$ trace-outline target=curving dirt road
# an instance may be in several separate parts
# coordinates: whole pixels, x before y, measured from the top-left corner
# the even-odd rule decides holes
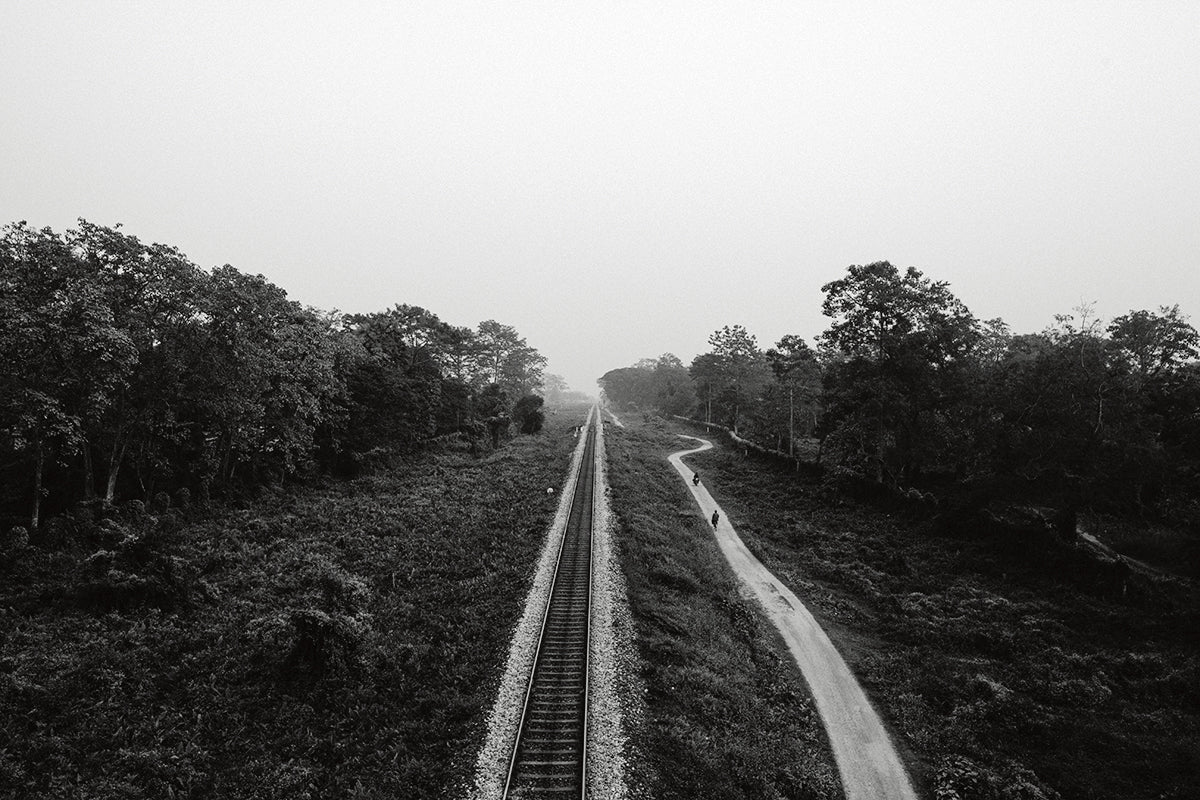
[[[698,503],[707,525],[714,512],[721,513],[715,531],[719,546],[737,575],[764,608],[768,616],[780,632],[809,686],[829,737],[847,800],[917,800],[912,784],[879,718],[857,681],[832,643],[808,610],[793,593],[770,573],[745,546],[723,512],[702,483],[698,487],[692,484],[693,471],[682,462],[682,457],[712,448],[712,443],[697,437],[686,436],[702,443],[699,447],[670,454],[669,459],[684,480]]]

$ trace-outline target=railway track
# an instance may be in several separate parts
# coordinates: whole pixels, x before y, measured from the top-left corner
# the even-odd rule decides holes
[[[517,739],[512,757],[504,797],[516,800],[550,797],[556,798],[585,797],[586,780],[587,701],[590,622],[595,433],[595,424],[589,425],[571,507],[562,542]]]

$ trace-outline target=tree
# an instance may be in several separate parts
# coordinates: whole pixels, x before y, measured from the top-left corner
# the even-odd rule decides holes
[[[115,326],[101,286],[80,264],[64,241],[48,229],[35,230],[20,222],[6,227],[0,240],[0,371],[6,376],[0,389],[0,426],[10,447],[31,462],[33,491],[30,519],[32,528],[39,526],[47,463],[79,453],[85,441],[85,419],[101,415],[113,403],[136,357],[129,337]]]
[[[801,337],[793,335],[784,335],[774,347],[766,352],[766,358],[778,386],[786,392],[788,407],[787,420],[788,454],[794,456],[796,401],[809,419],[808,430],[812,430],[816,423],[816,404],[820,391],[821,372],[815,354]]]
[[[727,411],[727,419],[732,430],[737,434],[747,404],[757,397],[757,392],[766,381],[767,375],[763,355],[757,345],[756,338],[740,325],[725,326],[709,336],[709,343],[714,357],[721,389],[720,397]]]
[[[723,385],[724,375],[719,357],[713,353],[704,353],[696,356],[689,367],[689,372],[698,401],[702,402],[704,411],[704,418],[706,423],[712,423],[713,399],[720,394]]]
[[[456,379],[446,381],[445,372],[453,367],[459,347],[464,344],[460,330],[444,324],[435,314],[417,306],[397,305],[384,312],[352,315],[348,320],[350,329],[362,345],[364,356],[355,364],[350,376],[351,420],[348,435],[352,449],[362,451],[382,446],[394,446],[412,450],[434,435],[441,424],[454,429],[461,428],[470,412],[466,386]],[[453,409],[443,410],[443,399],[447,396],[458,398]]]
[[[228,265],[212,270],[198,304],[206,324],[194,329],[182,395],[189,399],[186,418],[204,484],[227,483],[238,477],[248,483],[293,473],[310,458],[315,431],[328,397],[339,392],[339,377],[335,371],[335,348],[326,323],[316,313],[288,300],[285,292],[262,277],[245,275]]]
[[[542,375],[546,360],[537,350],[529,346],[513,327],[500,324],[492,319],[479,323],[476,339],[479,345],[481,370],[486,382],[500,384],[509,396],[518,396],[536,391],[541,385]]]
[[[690,412],[695,402],[695,398],[692,380],[688,369],[677,356],[671,353],[664,353],[654,362],[653,375],[654,405],[665,415],[684,415]]]
[[[655,359],[649,358],[641,359],[633,366],[611,370],[599,379],[599,383],[609,401],[621,406],[647,410],[653,408],[666,415],[689,413],[694,401],[691,379],[688,370],[674,354],[666,353]]]
[[[1132,311],[1115,319],[1108,328],[1111,343],[1121,364],[1135,377],[1140,385],[1165,373],[1177,370],[1185,363],[1197,357],[1200,336],[1180,313],[1178,305],[1170,307],[1162,306],[1157,314],[1146,310]]]
[[[544,401],[541,396],[529,394],[519,399],[514,406],[513,419],[516,423],[520,432],[524,434],[534,434],[540,432],[544,421],[544,416],[542,409]]]
[[[543,386],[545,401],[548,405],[554,406],[562,404],[564,394],[569,390],[568,384],[562,376],[552,373],[548,373],[543,376]]]
[[[507,432],[511,419],[508,415],[509,402],[507,394],[501,385],[494,383],[489,385],[480,393],[478,403],[478,414],[486,426],[491,438],[492,448],[498,448],[502,436]]]
[[[204,283],[203,273],[176,248],[161,244],[145,245],[135,237],[120,232],[119,226],[108,228],[80,219],[77,228],[67,231],[65,238],[73,253],[98,284],[115,325],[133,343],[136,353],[130,372],[104,413],[85,416],[86,440],[83,446],[86,494],[90,495],[93,487],[91,448],[100,446],[106,454],[105,502],[114,501],[119,473],[128,453],[133,452],[135,466],[166,470],[165,447],[177,437],[175,388],[182,379],[183,357],[179,346],[187,328],[197,323],[199,295]]]
[[[823,312],[833,321],[821,338],[828,365],[826,387],[829,400],[823,428],[840,443],[844,458],[864,464],[871,461],[877,480],[906,481],[925,468],[944,465],[940,453],[962,451],[957,439],[969,433],[955,423],[954,406],[966,396],[967,364],[980,337],[974,317],[949,290],[947,283],[931,281],[911,266],[903,274],[887,261],[862,266],[850,265],[847,276],[824,286]]]

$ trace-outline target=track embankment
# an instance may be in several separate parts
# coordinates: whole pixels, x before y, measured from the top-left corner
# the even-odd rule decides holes
[[[525,612],[514,631],[504,675],[489,721],[487,737],[477,761],[472,800],[498,800],[502,798],[587,797],[597,800],[622,800],[625,796],[621,706],[615,694],[623,638],[614,628],[628,617],[623,583],[615,567],[607,499],[605,493],[603,427],[598,407],[593,407],[585,424],[577,430],[578,445],[527,601]]]

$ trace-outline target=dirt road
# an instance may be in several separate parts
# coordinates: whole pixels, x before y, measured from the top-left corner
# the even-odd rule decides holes
[[[702,446],[672,454],[669,459],[690,489],[707,524],[715,511],[720,514],[715,533],[719,546],[735,572],[762,606],[783,637],[810,688],[829,737],[847,800],[917,800],[912,784],[879,718],[857,681],[832,643],[808,610],[793,593],[770,573],[745,546],[702,482],[697,486],[692,484],[693,472],[682,462],[682,457],[712,448],[711,442],[691,436]]]

